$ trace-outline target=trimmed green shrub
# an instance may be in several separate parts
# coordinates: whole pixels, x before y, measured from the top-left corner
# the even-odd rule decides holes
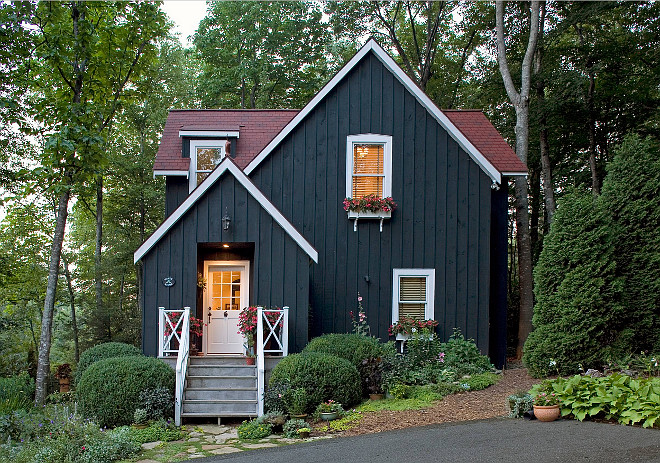
[[[359,371],[362,383],[362,396],[366,396],[370,393],[369,388],[370,381],[368,369],[363,365],[363,361],[367,359],[377,359],[384,356],[388,347],[375,338],[353,333],[347,334],[328,334],[312,339],[308,345],[304,348],[303,352],[318,352],[333,355],[347,360],[353,364]]]
[[[104,359],[131,356],[143,356],[139,349],[132,345],[116,342],[111,342],[97,345],[86,350],[81,355],[77,367],[75,375],[76,380],[76,384],[80,381],[85,371],[94,363]]]
[[[15,410],[31,408],[35,389],[34,380],[25,371],[21,374],[7,378],[0,378],[0,415],[8,414]]]
[[[303,353],[318,352],[333,355],[348,360],[358,369],[364,359],[383,357],[385,346],[376,338],[350,333],[348,334],[328,334],[312,339],[303,350]]]
[[[470,376],[469,378],[466,378],[464,382],[467,383],[472,391],[481,390],[486,388],[497,383],[501,378],[501,376],[491,372],[487,372]]]
[[[97,419],[100,425],[109,427],[130,424],[136,409],[141,407],[140,394],[147,389],[167,388],[173,398],[175,383],[175,371],[157,358],[138,356],[128,357],[112,358],[98,361],[87,369],[80,380],[77,390],[77,394],[81,411],[86,416]]]
[[[132,440],[139,444],[160,441],[167,442],[182,439],[184,436],[180,429],[176,428],[172,423],[165,422],[163,419],[152,423],[147,427],[142,429],[138,429],[131,427],[116,428],[119,429],[128,429]]]
[[[523,361],[532,375],[538,377],[558,372],[564,374],[578,371],[580,364],[585,368],[599,368],[604,359],[603,347],[612,343],[617,338],[623,311],[619,302],[622,281],[615,276],[614,248],[608,226],[609,219],[590,193],[575,191],[564,196],[560,202],[549,233],[544,240],[544,247],[534,272],[536,301],[533,319],[535,330],[530,334],[524,347]]]
[[[266,423],[262,423],[256,420],[252,420],[250,421],[245,421],[237,428],[238,438],[241,440],[252,440],[261,439],[270,435],[272,431],[272,426]]]
[[[331,399],[348,407],[359,402],[361,398],[362,392],[360,377],[357,369],[348,360],[327,354],[314,352],[305,352],[303,353],[290,355],[282,359],[272,371],[270,382],[271,387],[278,384],[289,384],[291,388],[302,388],[306,390],[309,398],[306,412],[310,413],[317,404]]]

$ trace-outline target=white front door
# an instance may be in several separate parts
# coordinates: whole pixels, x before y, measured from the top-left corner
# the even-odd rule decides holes
[[[205,261],[205,275],[207,283],[207,288],[204,294],[205,315],[207,324],[206,331],[206,354],[239,354],[244,352],[244,337],[238,333],[238,320],[241,309],[248,306],[248,296],[249,292],[248,281],[249,261]]]

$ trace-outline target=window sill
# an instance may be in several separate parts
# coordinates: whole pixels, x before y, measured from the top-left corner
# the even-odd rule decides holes
[[[370,212],[372,211],[348,211],[348,218],[354,220],[354,230],[356,233],[357,229],[358,219],[373,219],[380,220],[380,232],[384,231],[383,230],[383,223],[384,219],[390,219],[392,215],[391,211],[386,212],[384,211]]]

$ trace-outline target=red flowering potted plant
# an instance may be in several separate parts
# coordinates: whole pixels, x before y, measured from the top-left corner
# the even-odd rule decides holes
[[[203,336],[203,328],[206,324],[202,320],[190,315],[189,323],[190,343],[189,342],[190,350],[190,355],[196,356],[199,352],[197,341]],[[181,326],[177,326],[178,323],[183,314],[183,310],[179,312],[171,312],[167,313],[167,316],[170,321],[172,326],[176,327],[178,336],[181,336]],[[164,336],[167,337],[172,333],[172,329],[169,324],[166,324]]]
[[[242,335],[245,339],[246,357],[246,363],[253,366],[256,355],[255,345],[256,347],[257,322],[258,318],[257,313],[257,306],[250,306],[242,309],[239,314],[238,325],[238,333]],[[278,312],[265,311],[266,318],[274,326],[280,315]],[[266,337],[268,332],[268,328],[264,322],[264,337]],[[281,321],[275,328],[282,328],[283,322]],[[269,343],[272,341],[272,337],[268,342]]]
[[[533,405],[534,415],[539,421],[546,422],[555,421],[560,415],[559,399],[553,390],[550,383],[544,383],[539,389],[538,393],[534,396]]]
[[[343,204],[344,210],[350,213],[377,213],[390,214],[397,206],[392,197],[387,197],[383,198],[375,194],[371,194],[358,198],[354,198],[348,197],[343,200]]]

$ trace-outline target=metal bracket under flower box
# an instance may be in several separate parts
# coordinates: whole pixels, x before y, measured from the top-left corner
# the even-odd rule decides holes
[[[370,212],[372,211],[348,211],[348,219],[354,219],[354,231],[357,232],[357,227],[358,219],[376,219],[380,221],[380,232],[384,231],[383,230],[383,223],[384,219],[390,219],[392,214],[391,211],[386,212],[384,211]]]

